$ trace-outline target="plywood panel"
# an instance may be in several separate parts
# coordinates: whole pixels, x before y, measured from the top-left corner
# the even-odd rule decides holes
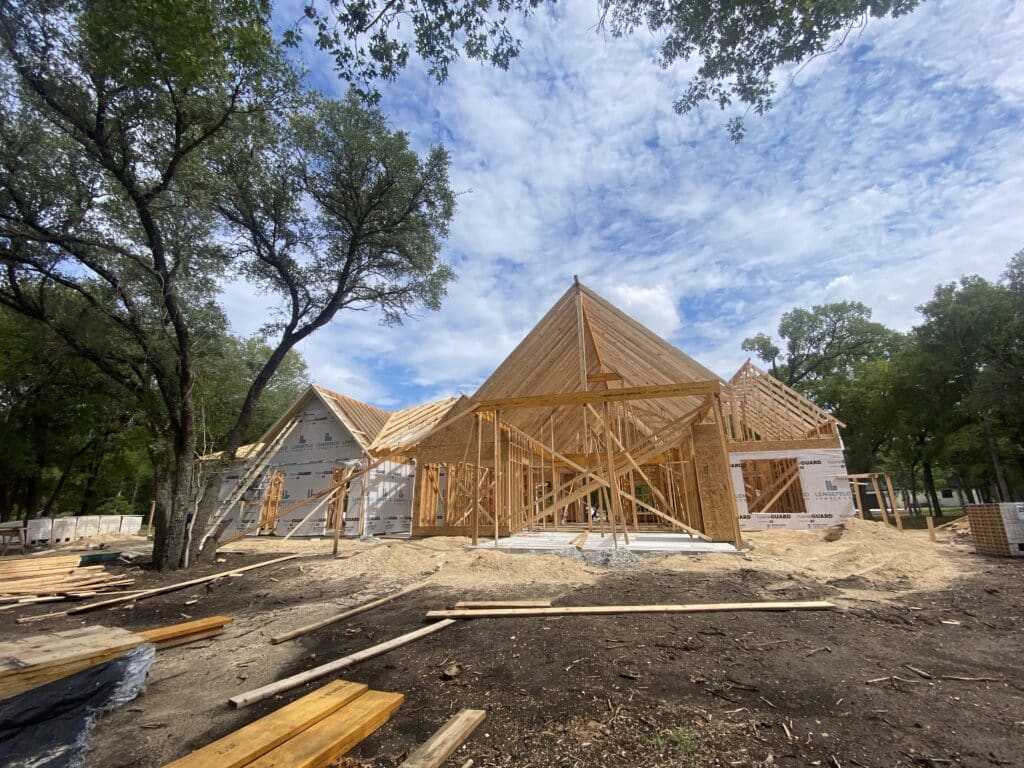
[[[729,465],[717,424],[700,424],[691,426],[697,483],[704,525],[704,533],[715,541],[736,541],[738,523]]]

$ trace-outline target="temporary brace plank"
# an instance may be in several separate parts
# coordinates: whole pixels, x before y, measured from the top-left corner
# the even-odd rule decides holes
[[[390,602],[400,597],[411,593],[422,588],[425,584],[417,584],[377,599],[369,601],[323,620],[307,625],[271,638],[271,644],[279,644],[286,641],[309,633],[332,624]]]
[[[426,612],[426,619],[463,619],[486,618],[577,615],[605,615],[651,613],[697,613],[765,611],[828,610],[837,607],[828,601],[783,601],[773,602],[687,604],[618,605],[600,606],[577,606],[467,610],[434,610]]]
[[[359,696],[345,706],[248,764],[248,768],[319,768],[331,764],[384,724],[404,701],[403,694],[370,690]]]
[[[169,764],[164,768],[242,768],[340,709],[367,692],[368,688],[365,684],[336,680],[260,719]]]
[[[312,669],[233,697],[228,700],[234,707],[241,708],[304,684],[336,671],[353,665],[359,662],[382,654],[425,636],[438,631],[454,623],[453,619],[433,623],[427,626],[365,649]]]
[[[485,710],[463,709],[447,721],[444,726],[440,729],[418,748],[401,764],[398,768],[439,768],[459,748],[486,717]]]
[[[498,409],[533,408],[646,399],[656,399],[717,394],[721,391],[721,383],[715,380],[601,390],[577,391],[479,400],[474,403],[473,411],[492,411]]]

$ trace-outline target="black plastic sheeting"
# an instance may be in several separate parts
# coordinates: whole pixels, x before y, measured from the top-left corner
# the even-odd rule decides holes
[[[91,730],[98,715],[133,699],[142,689],[155,655],[155,646],[146,643],[115,659],[0,702],[0,766],[12,768],[76,768],[81,765]]]

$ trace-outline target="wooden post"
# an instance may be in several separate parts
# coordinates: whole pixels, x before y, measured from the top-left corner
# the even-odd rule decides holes
[[[934,519],[932,515],[926,515],[926,523],[930,539],[933,543],[937,541],[934,524]]]
[[[895,494],[890,476],[886,473],[884,476],[893,513],[898,529],[902,531],[903,529],[903,523],[901,515],[898,509],[896,493]]]
[[[153,519],[155,511],[156,503],[155,498],[151,503],[148,515],[147,526],[147,538],[152,536],[152,527]]]
[[[369,456],[367,455],[364,460],[363,473],[361,479],[361,489],[358,534],[361,539],[365,536],[365,532],[368,492],[368,488],[370,475]]]
[[[557,504],[558,489],[554,455],[552,453],[551,458],[551,474],[552,502]],[[552,451],[556,449],[555,442],[555,436],[553,422],[553,413],[549,418],[551,441],[550,447]],[[554,518],[553,523],[553,528],[559,525],[557,505],[553,514]]]
[[[501,495],[501,474],[499,470],[501,453],[500,448],[500,429],[499,425],[500,415],[500,410],[493,411],[493,423],[494,445],[493,451],[494,465],[494,497],[493,502],[494,536],[495,548],[498,548],[499,532],[499,515]]]
[[[608,404],[604,402],[603,409],[606,457],[608,469],[608,477],[611,484],[609,491],[612,506],[610,522],[613,540],[617,547],[615,524],[616,518],[622,522],[622,527],[624,542],[628,547],[629,539],[619,493],[619,483],[614,471],[614,461]]]
[[[856,478],[851,478],[850,481],[852,483],[859,519],[865,519],[865,512],[860,492],[860,481]]]
[[[479,539],[480,515],[481,448],[482,438],[482,417],[478,414],[475,415],[477,430],[476,460],[474,474],[473,523],[472,543],[474,546],[478,545]]]
[[[890,526],[885,500],[882,496],[876,473],[871,473],[869,476],[874,491],[880,507],[880,513],[883,521],[886,526]]]

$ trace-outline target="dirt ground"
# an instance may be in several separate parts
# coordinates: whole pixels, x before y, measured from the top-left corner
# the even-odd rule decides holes
[[[743,601],[773,599],[830,599],[840,608],[825,612],[486,619],[464,622],[345,671],[342,677],[405,694],[405,702],[391,721],[343,760],[344,766],[395,766],[459,708],[486,708],[489,717],[447,765],[502,766],[872,766],[1024,766],[1024,561],[977,557],[960,535],[946,530],[936,545],[922,532],[897,533],[878,524],[852,520],[835,542],[817,533],[767,532],[747,536],[752,549],[743,555],[616,557],[614,565],[579,559],[466,550],[459,539],[342,543],[342,558],[332,560],[328,541],[246,541],[230,546],[221,563],[200,568],[196,576],[299,551],[310,556],[111,610],[17,625],[15,612],[0,613],[0,631],[9,638],[92,623],[141,629],[218,614],[235,617],[224,636],[158,653],[144,695],[99,719],[85,766],[109,768],[161,766],[312,690],[330,677],[241,711],[229,708],[227,698],[422,626],[425,612],[463,599],[551,597],[558,604]],[[399,600],[290,642],[271,646],[269,637],[418,581],[424,588]],[[183,579],[130,568],[141,587]],[[19,617],[54,609],[41,606],[17,611]]]

